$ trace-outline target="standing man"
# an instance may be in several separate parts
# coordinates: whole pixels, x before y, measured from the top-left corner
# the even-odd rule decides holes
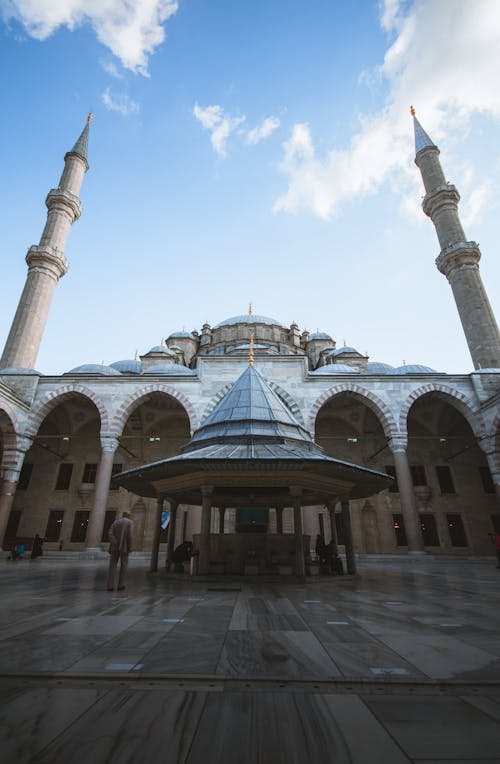
[[[110,543],[109,551],[110,557],[108,571],[107,585],[108,591],[113,591],[115,587],[116,567],[120,559],[120,569],[117,589],[122,591],[125,587],[124,582],[128,564],[128,556],[132,549],[132,534],[133,524],[130,513],[124,512],[122,517],[114,522],[111,526],[108,535]]]

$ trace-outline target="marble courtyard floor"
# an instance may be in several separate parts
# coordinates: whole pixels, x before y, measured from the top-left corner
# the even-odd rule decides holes
[[[303,584],[247,579],[243,581],[168,580],[164,574],[149,575],[145,559],[131,559],[125,592],[105,592],[106,560],[57,559],[55,554],[32,562],[0,560],[0,759],[7,764],[156,764],[248,763],[265,764],[386,764],[454,762],[472,764],[500,762],[500,575],[495,559],[430,558],[419,560],[361,557],[358,578],[314,578]]]

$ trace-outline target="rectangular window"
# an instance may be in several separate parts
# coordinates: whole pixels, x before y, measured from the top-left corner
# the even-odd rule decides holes
[[[112,524],[116,518],[116,510],[107,510],[105,514],[105,518],[104,522],[102,535],[101,542],[109,542],[108,534],[110,528]]]
[[[396,539],[396,546],[407,546],[407,540],[404,522],[403,515],[401,514],[393,514],[393,526]]]
[[[495,489],[491,474],[491,473],[488,467],[479,467],[479,471],[484,493],[493,494],[495,493]]]
[[[440,544],[434,515],[426,513],[420,513],[420,521],[422,532],[424,546],[440,546]]]
[[[97,467],[98,467],[97,463],[86,463],[84,469],[82,479],[82,483],[87,483],[91,484],[95,483],[97,471]]]
[[[394,479],[389,489],[389,492],[394,493],[398,493],[399,491],[396,474],[395,467],[392,465],[385,465],[385,469],[386,473]]]
[[[33,463],[28,463],[24,462],[22,466],[17,486],[17,489],[22,490],[27,490],[30,482],[33,470]]]
[[[426,486],[427,482],[425,470],[423,465],[411,465],[410,468],[412,480],[414,486]]]
[[[8,521],[4,537],[5,540],[15,538],[18,534],[18,529],[21,517],[21,510],[11,510],[10,512]]]
[[[63,522],[64,512],[63,510],[50,510],[44,538],[48,542],[55,542],[59,541]]]
[[[451,470],[449,466],[436,466],[436,473],[440,488],[441,494],[454,494],[456,493],[453,481]]]
[[[58,476],[57,477],[55,489],[58,490],[68,490],[70,486],[73,468],[73,464],[67,463],[61,463],[59,466]]]
[[[123,469],[123,467],[122,463],[114,463],[112,469],[112,474],[110,484],[110,490],[114,491],[119,489],[119,486],[113,482],[113,475],[120,473]]]
[[[70,541],[76,543],[80,542],[80,543],[85,541],[87,530],[90,512],[88,511],[76,511]]]
[[[446,516],[449,534],[452,546],[457,547],[467,547],[468,545],[462,518],[459,514],[447,514]]]

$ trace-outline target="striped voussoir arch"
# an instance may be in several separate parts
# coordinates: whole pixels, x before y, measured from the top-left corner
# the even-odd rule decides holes
[[[0,403],[0,429],[4,436],[4,438],[8,436],[11,438],[16,436],[19,429],[16,414],[14,410],[7,401]]]
[[[191,433],[196,428],[197,420],[197,416],[194,407],[186,396],[170,385],[158,385],[150,384],[142,387],[129,396],[120,406],[113,417],[111,424],[110,430],[118,436],[122,433],[128,418],[139,405],[142,399],[153,393],[163,393],[177,400],[185,410],[189,418]]]
[[[407,420],[410,409],[417,399],[429,393],[437,393],[444,397],[449,398],[450,404],[455,406],[459,411],[467,420],[470,425],[473,432],[477,437],[481,438],[485,436],[485,428],[483,419],[480,410],[475,406],[471,402],[464,394],[453,388],[439,383],[427,383],[411,392],[403,404],[400,411],[399,425],[401,432],[407,433]]]
[[[48,393],[37,402],[34,408],[28,417],[27,430],[27,435],[35,435],[46,416],[66,397],[77,394],[86,398],[94,404],[99,412],[101,429],[105,431],[109,430],[109,418],[108,411],[99,397],[94,391],[80,384],[70,384],[57,389]]]
[[[309,432],[314,433],[315,427],[315,423],[319,410],[333,397],[342,393],[350,393],[361,402],[368,406],[378,419],[386,435],[389,439],[399,433],[397,423],[389,407],[376,395],[366,388],[358,384],[349,382],[345,382],[328,389],[313,404],[308,415]]]

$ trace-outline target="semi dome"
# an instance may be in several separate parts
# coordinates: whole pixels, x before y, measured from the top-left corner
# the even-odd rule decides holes
[[[272,318],[255,314],[247,314],[238,316],[231,317],[224,320],[215,326],[214,329],[218,329],[227,326],[242,324],[255,324],[257,323],[269,325],[284,326],[279,322]]]
[[[86,364],[74,368],[64,374],[97,374],[107,376],[120,376],[120,372],[116,369],[110,366],[95,364]]]
[[[324,332],[317,332],[309,334],[308,338],[308,342],[312,341],[316,341],[323,340],[333,341],[333,338],[328,334]]]
[[[127,359],[114,362],[110,364],[110,368],[114,368],[121,373],[140,373],[141,369],[141,362],[137,360],[133,359]]]
[[[309,373],[316,375],[327,374],[331,375],[338,374],[359,374],[360,372],[359,368],[350,366],[346,364],[328,364],[330,365],[323,366]]]
[[[147,354],[154,353],[162,353],[171,356],[175,356],[175,353],[172,352],[171,349],[165,346],[161,345],[158,345],[153,347],[149,350]]]
[[[441,373],[429,367],[423,365],[415,364],[409,364],[398,367],[392,369],[390,373],[400,375],[418,373]]]
[[[9,367],[4,369],[0,369],[0,375],[34,375],[43,376],[40,372],[34,369],[22,367]]]
[[[175,363],[170,363],[168,364],[155,364],[142,373],[145,375],[187,375],[192,376],[196,374],[195,371]]]
[[[391,373],[394,367],[388,364],[380,362],[367,362],[366,369],[367,373],[372,374],[386,374]]]

